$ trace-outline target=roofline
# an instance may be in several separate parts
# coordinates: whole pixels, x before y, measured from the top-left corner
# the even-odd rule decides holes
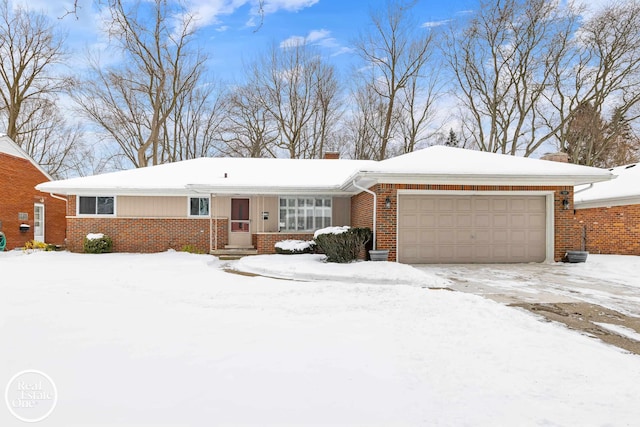
[[[575,200],[574,205],[575,209],[601,208],[602,207],[606,208],[616,206],[620,206],[640,204],[640,195],[631,195],[629,196],[624,196],[607,198],[603,198],[591,200],[581,201],[583,200]]]
[[[340,185],[330,186],[311,186],[293,187],[271,186],[264,187],[246,186],[215,186],[207,184],[188,184],[181,188],[158,188],[154,189],[134,188],[117,188],[95,187],[73,189],[49,186],[44,183],[35,186],[40,191],[68,195],[187,195],[197,193],[202,193],[226,195],[237,194],[266,195],[295,194],[355,194],[360,191],[353,186],[353,180],[359,181],[362,186],[369,187],[379,183],[402,184],[500,185],[555,186],[562,185],[573,186],[611,180],[615,175],[604,176],[582,175],[569,175],[557,176],[549,175],[542,177],[533,175],[525,176],[509,174],[474,174],[454,175],[411,173],[391,173],[369,172],[355,172]]]
[[[287,195],[312,194],[323,195],[349,195],[354,193],[346,191],[337,186],[327,187],[236,187],[214,187],[209,185],[189,184],[182,188],[159,188],[155,189],[143,188],[111,188],[99,187],[75,189],[48,187],[42,188],[40,183],[35,187],[40,191],[65,195],[88,196],[183,196],[198,194],[229,195],[243,194],[241,195]]]
[[[612,174],[606,175],[547,175],[543,176],[533,175],[495,174],[457,174],[453,175],[441,174],[408,173],[400,172],[391,173],[385,172],[385,173],[370,171],[362,171],[355,174],[352,179],[363,179],[367,178],[377,183],[402,184],[427,184],[480,185],[505,185],[505,181],[510,185],[528,185],[549,186],[568,185],[573,186],[598,182],[609,181],[616,176]],[[350,181],[344,184],[349,184]]]
[[[28,161],[40,171],[43,175],[49,179],[49,181],[53,181],[55,179],[39,164],[20,146],[11,138],[5,134],[0,134],[0,138],[6,138],[19,152],[23,154],[22,158]],[[3,152],[1,153],[12,157],[16,157],[9,153]]]

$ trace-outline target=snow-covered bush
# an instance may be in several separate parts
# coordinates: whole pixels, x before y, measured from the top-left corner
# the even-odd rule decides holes
[[[112,252],[113,243],[111,238],[101,233],[88,233],[84,239],[83,245],[85,253],[92,253],[96,254],[103,253],[108,253]]]
[[[313,253],[316,243],[314,241],[292,240],[284,240],[276,243],[275,246],[276,253],[281,254],[294,254]]]
[[[347,263],[356,260],[359,253],[363,250],[366,243],[371,239],[372,233],[369,228],[354,228],[345,226],[343,227],[330,227],[316,231],[314,235],[314,239],[320,251],[326,254],[328,262]]]

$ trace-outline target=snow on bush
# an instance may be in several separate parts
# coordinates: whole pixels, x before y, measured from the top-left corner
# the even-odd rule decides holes
[[[330,230],[316,235],[315,241],[319,249],[322,253],[326,254],[328,262],[347,263],[356,260],[360,252],[364,250],[366,243],[370,241],[372,234],[370,228],[346,227],[331,227],[318,231]]]
[[[346,232],[352,227],[348,226],[335,226],[331,227],[328,227],[317,230],[314,234],[314,239],[316,239],[319,235],[328,234],[341,234]]]
[[[291,240],[283,240],[285,241],[280,241],[275,244],[275,248],[277,253],[282,254],[297,254],[308,253],[312,252],[315,245],[315,241]]]
[[[107,236],[102,233],[91,233],[86,235],[83,242],[83,248],[85,253],[92,253],[96,254],[103,253],[108,253],[112,252],[113,242],[111,238]]]

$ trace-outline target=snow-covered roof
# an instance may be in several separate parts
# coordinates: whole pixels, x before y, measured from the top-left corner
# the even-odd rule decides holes
[[[366,175],[376,178],[379,182],[396,183],[404,183],[423,182],[428,177],[430,183],[443,184],[542,185],[576,185],[612,179],[611,172],[601,169],[559,162],[443,146],[434,146],[375,163],[373,168],[361,171]]]
[[[481,185],[576,185],[612,179],[612,173],[606,170],[549,161],[439,146],[435,146],[383,161],[344,160],[318,160],[254,158],[203,158],[144,168],[40,184],[36,187],[42,191],[63,194],[95,195],[132,194],[175,194],[196,193],[237,194],[352,193],[360,191],[358,187],[367,187],[377,182],[398,183],[470,184]]]
[[[574,201],[576,208],[583,208],[640,204],[640,163],[628,164],[630,165],[621,166],[610,169],[611,173],[618,177],[614,180],[606,182],[601,182],[575,189]]]
[[[10,138],[4,134],[0,134],[0,153],[6,154],[15,157],[21,158],[29,161],[41,172],[48,178],[51,179],[51,176],[36,162],[28,155],[28,153],[19,146]]]
[[[250,158],[198,158],[190,160],[142,168],[44,183],[37,186],[41,191],[65,194],[166,194],[205,193],[214,192],[218,194],[241,194],[246,193],[259,194],[294,193],[327,193],[338,192],[346,179],[367,165],[371,161],[345,160]]]

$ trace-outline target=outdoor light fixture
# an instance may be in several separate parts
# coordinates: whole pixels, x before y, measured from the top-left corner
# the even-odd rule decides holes
[[[387,196],[385,200],[385,206],[388,210],[389,209],[391,208],[391,201],[390,197]]]
[[[569,208],[569,202],[568,198],[564,198],[562,201],[562,205],[564,210],[568,210]]]

